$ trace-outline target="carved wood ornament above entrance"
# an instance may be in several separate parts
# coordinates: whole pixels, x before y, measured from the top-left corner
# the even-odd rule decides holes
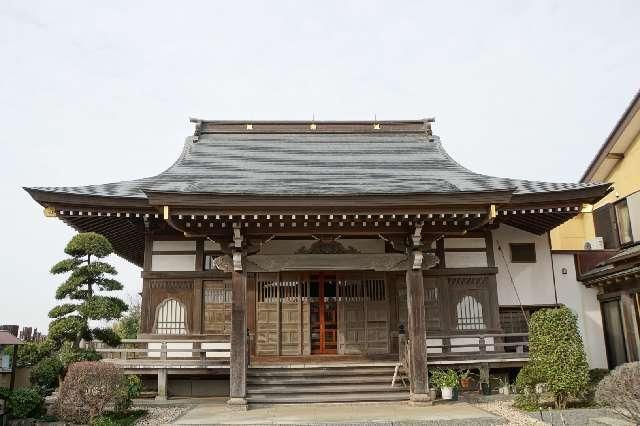
[[[343,244],[342,244],[336,240],[318,240],[312,244],[308,248],[304,246],[297,250],[295,254],[360,254],[360,251],[351,246],[345,248]]]

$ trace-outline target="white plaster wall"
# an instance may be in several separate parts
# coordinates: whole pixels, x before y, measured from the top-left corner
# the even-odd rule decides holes
[[[547,304],[554,304],[555,300],[550,248],[547,234],[537,235],[505,225],[501,225],[498,229],[493,230],[494,257],[498,271],[496,278],[499,305],[518,305],[518,298],[509,277],[507,265],[511,272],[522,304],[526,305]],[[536,253],[536,263],[511,263],[509,243],[535,243]],[[497,250],[501,245],[504,256]]]
[[[159,255],[154,254],[152,257],[152,271],[195,271],[196,254],[175,255],[174,254],[170,255],[165,254]]]
[[[484,238],[454,238],[448,237],[444,239],[444,244],[445,250],[448,248],[486,248],[486,242]]]
[[[477,267],[484,267],[488,266],[486,252],[445,252],[445,260],[447,268],[454,268]]]
[[[196,241],[153,241],[153,251],[196,251]]]
[[[553,257],[558,297],[558,301],[571,309],[578,317],[578,326],[584,342],[587,358],[590,368],[607,368],[607,363],[603,329],[599,303],[597,299],[597,290],[585,287],[581,282],[577,281],[573,254],[559,253],[554,253]]]

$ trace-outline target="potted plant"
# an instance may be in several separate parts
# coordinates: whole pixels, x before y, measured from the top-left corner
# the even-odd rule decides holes
[[[460,383],[462,390],[467,390],[471,388],[472,384],[471,371],[468,369],[465,370],[461,370],[459,374]]]
[[[454,389],[459,386],[458,378],[458,374],[453,370],[449,369],[445,371],[437,369],[432,371],[432,382],[441,389],[442,399],[445,400],[452,400],[453,398]]]
[[[500,378],[499,381],[499,393],[502,394],[506,395],[510,395],[510,391],[511,387],[507,378]]]

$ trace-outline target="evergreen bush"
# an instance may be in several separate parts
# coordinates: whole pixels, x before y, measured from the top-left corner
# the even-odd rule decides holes
[[[529,337],[530,353],[530,360],[527,366],[520,371],[516,384],[520,383],[521,388],[533,387],[535,392],[535,383],[545,383],[554,397],[554,401],[557,408],[565,408],[569,397],[581,397],[589,385],[589,371],[583,344],[578,328],[576,315],[569,309],[565,307],[544,309],[533,314],[530,321]]]
[[[30,381],[32,385],[36,385],[45,390],[54,390],[58,385],[59,378],[63,371],[63,366],[60,360],[55,355],[41,360],[31,369],[30,376]]]
[[[72,363],[83,361],[99,361],[103,357],[93,349],[74,348],[72,342],[65,342],[63,344],[58,352],[58,357],[66,370]]]
[[[25,418],[38,417],[42,414],[44,405],[44,399],[37,388],[25,388],[15,390],[9,393],[7,401],[7,406],[9,415],[15,418]]]

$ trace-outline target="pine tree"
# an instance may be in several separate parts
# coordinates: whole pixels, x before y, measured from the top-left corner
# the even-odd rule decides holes
[[[64,250],[70,257],[59,262],[50,269],[52,274],[70,273],[67,279],[57,288],[55,299],[69,301],[52,308],[48,316],[53,319],[49,327],[49,337],[59,344],[65,341],[73,342],[74,347],[78,347],[81,339],[88,341],[99,339],[110,345],[117,345],[120,339],[111,328],[90,328],[90,321],[119,319],[128,308],[122,300],[116,297],[103,295],[97,293],[120,290],[123,288],[121,283],[110,277],[117,274],[116,269],[108,263],[97,260],[106,257],[114,251],[110,243],[105,237],[96,233],[80,233],[72,238]]]

